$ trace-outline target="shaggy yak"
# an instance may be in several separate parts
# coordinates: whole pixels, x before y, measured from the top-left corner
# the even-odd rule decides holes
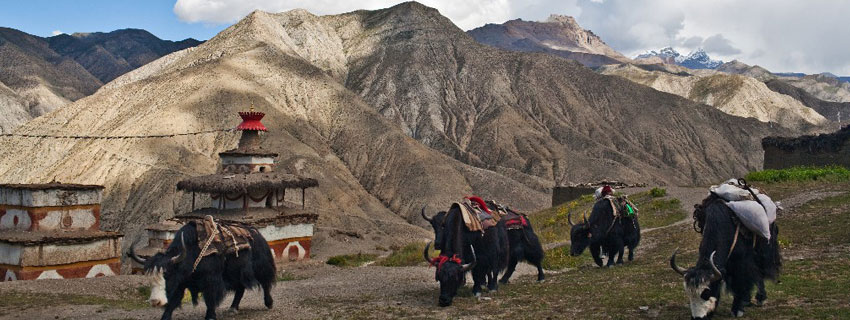
[[[725,282],[726,289],[732,293],[733,299],[731,310],[734,317],[743,317],[745,306],[750,303],[751,294],[754,286],[759,287],[755,298],[760,306],[767,298],[764,286],[764,279],[776,280],[781,264],[781,260],[777,238],[778,228],[775,223],[770,225],[770,240],[753,234],[745,227],[740,226],[735,213],[725,205],[724,200],[712,193],[695,211],[695,230],[699,226],[702,236],[697,263],[694,267],[686,269],[679,267],[675,261],[677,250],[670,258],[670,267],[683,276],[685,292],[689,300],[692,318],[697,319],[709,318],[713,315],[719,302],[722,284]]]
[[[196,222],[192,221],[187,223],[176,232],[175,238],[166,250],[147,259],[136,256],[132,245],[127,255],[144,266],[145,273],[153,277],[150,300],[152,306],[165,306],[161,319],[170,319],[174,310],[180,306],[185,292],[188,288],[192,296],[193,303],[197,305],[197,293],[202,293],[206,306],[205,319],[216,319],[216,308],[224,298],[226,292],[230,291],[235,293],[230,309],[237,312],[245,290],[259,286],[263,289],[265,306],[271,309],[273,302],[270,291],[275,279],[276,269],[269,245],[261,234],[254,228],[246,227],[252,238],[249,249],[223,255],[218,253],[207,255],[200,260],[195,269],[194,264],[200,253],[203,244],[199,244]]]
[[[619,254],[619,259],[616,263],[623,263],[622,258],[624,251],[624,232],[622,223],[616,223],[620,220],[615,218],[613,208],[608,200],[603,199],[594,204],[590,218],[585,217],[583,222],[578,224],[574,224],[571,219],[571,213],[568,217],[568,222],[571,226],[571,255],[576,256],[581,255],[588,246],[595,263],[601,267],[603,263],[601,256],[602,251],[608,255],[607,267],[613,266],[615,254]]]
[[[518,262],[524,260],[536,266],[538,271],[537,280],[542,282],[545,278],[542,267],[542,262],[544,258],[544,251],[539,240],[526,216],[515,212],[509,208],[500,206],[493,201],[487,200],[487,206],[492,210],[503,210],[509,213],[503,218],[506,227],[509,246],[509,260],[506,271],[499,282],[507,284],[515,269]]]
[[[459,205],[454,203],[448,212],[441,212],[431,218],[426,217],[424,206],[421,213],[423,218],[431,224],[436,235],[435,248],[441,250],[440,257],[429,259],[428,251],[431,243],[425,247],[424,256],[427,261],[437,267],[435,273],[435,279],[440,282],[440,293],[438,304],[442,307],[449,306],[456,295],[459,287],[465,283],[465,272],[471,270],[473,281],[472,292],[476,297],[480,296],[481,287],[486,284],[489,290],[494,291],[498,289],[497,280],[498,274],[505,268],[507,255],[507,236],[503,222],[482,232],[469,230],[463,220]]]

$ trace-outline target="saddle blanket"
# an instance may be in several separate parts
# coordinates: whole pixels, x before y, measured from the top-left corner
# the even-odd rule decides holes
[[[215,222],[211,216],[206,216],[202,222],[196,222],[196,227],[202,252],[200,256],[207,256],[215,253],[228,254],[235,253],[238,257],[238,251],[250,248],[250,244],[253,239],[250,231],[245,227],[232,224]],[[212,236],[212,242],[207,246],[209,241]],[[206,251],[203,247],[207,247]]]

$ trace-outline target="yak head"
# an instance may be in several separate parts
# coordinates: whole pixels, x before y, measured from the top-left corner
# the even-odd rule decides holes
[[[186,245],[181,232],[179,244],[173,241],[166,251],[157,253],[153,256],[147,259],[138,256],[134,251],[135,243],[129,249],[127,256],[144,266],[144,273],[150,278],[151,286],[151,293],[149,300],[151,306],[156,307],[166,306],[167,302],[167,296],[166,292],[170,292],[176,289],[182,281],[182,276],[179,272],[180,266],[185,259],[187,254]]]
[[[435,235],[435,249],[442,250],[442,240],[444,227],[444,223],[447,213],[446,211],[441,211],[436,214],[432,217],[427,217],[425,213],[426,206],[421,209],[421,215],[423,219],[430,223],[434,231]]]
[[[584,217],[584,221],[578,224],[574,224],[571,220],[571,214],[568,214],[568,222],[571,227],[571,248],[570,253],[572,256],[576,256],[581,255],[586,248],[590,245],[591,231],[585,215]]]
[[[692,319],[708,319],[713,315],[717,305],[719,293],[711,289],[719,290],[719,286],[713,284],[722,279],[722,274],[714,263],[714,256],[716,252],[712,252],[709,259],[710,267],[706,265],[692,267],[687,269],[680,267],[676,264],[675,259],[678,249],[676,249],[670,259],[670,265],[673,270],[683,276],[684,288],[685,293],[689,300]]]
[[[451,305],[454,297],[457,295],[458,288],[462,285],[465,279],[465,273],[473,268],[476,262],[474,251],[473,252],[473,262],[468,264],[462,264],[461,260],[455,255],[451,257],[442,255],[433,259],[429,259],[429,250],[431,243],[430,241],[426,246],[423,253],[425,260],[430,264],[436,267],[435,278],[440,284],[440,295],[438,301],[439,307],[446,307]]]

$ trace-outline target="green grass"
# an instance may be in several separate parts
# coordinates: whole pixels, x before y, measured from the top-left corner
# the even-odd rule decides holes
[[[291,272],[285,271],[279,273],[276,278],[276,281],[279,282],[289,281],[300,280],[306,279],[306,278],[299,276],[298,276]]]
[[[652,198],[657,198],[666,196],[667,192],[666,189],[662,188],[655,187],[649,191],[650,196],[654,197]]]
[[[377,260],[377,255],[373,254],[368,254],[359,253],[355,254],[334,256],[329,258],[326,262],[327,264],[342,267],[358,267],[363,265],[368,262]]]
[[[421,264],[425,262],[423,258],[422,252],[426,244],[423,242],[413,242],[395,250],[389,255],[386,257],[377,261],[374,265],[383,266],[395,267],[408,266],[413,266]]]
[[[581,220],[584,213],[589,214],[594,202],[593,195],[585,195],[576,200],[571,201],[556,207],[543,210],[533,214],[529,215],[529,219],[542,243],[551,243],[569,240],[569,235],[570,227],[567,220],[568,214],[572,213],[572,220],[577,223]]]
[[[840,166],[828,166],[822,167],[807,166],[803,167],[796,167],[785,169],[771,169],[749,173],[746,177],[747,181],[760,182],[774,182],[797,181],[803,181],[818,180],[831,182],[850,181],[850,170]]]

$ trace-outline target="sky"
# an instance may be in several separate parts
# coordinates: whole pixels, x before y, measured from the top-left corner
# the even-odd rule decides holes
[[[830,72],[840,75],[850,75],[850,1],[831,0],[588,0],[420,0],[423,4],[436,8],[462,29],[467,30],[489,23],[499,23],[518,18],[535,21],[542,21],[551,14],[573,15],[581,26],[594,32],[613,48],[630,57],[644,52],[670,46],[685,54],[701,46],[714,58],[726,61],[736,59],[749,64],[757,64],[775,72],[802,72],[809,73]],[[402,2],[397,0],[154,0],[135,1],[95,0],[80,1],[58,0],[0,0],[0,26],[10,27],[41,36],[49,36],[55,33],[103,31],[132,27],[145,29],[164,39],[179,40],[190,37],[204,41],[256,9],[274,13],[302,7],[316,14],[335,14],[361,9],[380,9]]]

